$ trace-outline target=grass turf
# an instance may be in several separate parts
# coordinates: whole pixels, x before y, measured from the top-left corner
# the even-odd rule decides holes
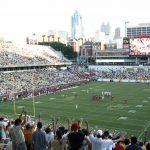
[[[78,87],[62,91],[55,94],[46,95],[35,97],[35,107],[36,117],[40,113],[43,122],[48,123],[52,116],[59,117],[59,122],[65,124],[67,121],[67,117],[73,118],[71,120],[76,120],[80,118],[86,118],[88,121],[91,128],[95,128],[108,129],[112,131],[110,132],[122,131],[128,135],[135,135],[140,138],[144,138],[144,131],[147,130],[148,132],[147,136],[150,140],[150,84],[132,83],[125,83],[103,82],[96,82],[93,83],[82,85]],[[32,99],[27,100],[16,100],[16,112],[19,113],[22,111],[22,106],[24,107],[28,114],[33,115],[33,110]],[[13,102],[2,102],[0,105],[0,113],[6,115],[14,117],[13,112],[14,114],[13,107]],[[110,97],[105,96],[104,100],[98,101],[92,101],[92,95],[101,94],[102,91],[111,91],[114,98],[112,101]],[[128,100],[126,105],[125,100]],[[88,93],[86,92],[88,88]]]

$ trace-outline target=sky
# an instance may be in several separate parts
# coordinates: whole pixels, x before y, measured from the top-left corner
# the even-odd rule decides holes
[[[76,10],[78,10],[82,17],[85,36],[91,37],[94,36],[96,30],[100,30],[100,26],[102,22],[109,22],[112,27],[112,34],[115,27],[121,27],[122,35],[124,34],[124,27],[125,21],[131,22],[127,25],[132,25],[143,22],[150,22],[150,8],[149,10],[150,1],[148,0],[89,0],[2,0],[0,3],[0,36],[4,36],[5,39],[19,42],[24,42],[26,36],[30,35],[35,32],[44,33],[51,29],[62,30],[66,31],[70,33],[71,25],[71,17]]]

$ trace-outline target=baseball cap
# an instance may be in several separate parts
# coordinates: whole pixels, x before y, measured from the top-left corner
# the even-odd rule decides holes
[[[78,129],[79,129],[79,125],[77,123],[73,123],[71,126],[71,130],[74,131]]]
[[[102,130],[97,130],[96,133],[96,135],[98,135],[102,136],[103,132]]]

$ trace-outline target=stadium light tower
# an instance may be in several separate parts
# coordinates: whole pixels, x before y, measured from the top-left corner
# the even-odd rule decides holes
[[[125,21],[125,38],[127,35],[126,31],[127,33],[127,24],[129,24],[129,21]]]

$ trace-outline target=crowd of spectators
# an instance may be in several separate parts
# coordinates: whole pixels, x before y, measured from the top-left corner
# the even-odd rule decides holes
[[[54,117],[48,125],[42,124],[40,116],[36,122],[35,122],[30,118],[24,110],[21,114],[18,119],[9,119],[2,116],[0,118],[0,149],[13,150],[82,150],[146,150],[150,150],[150,143],[147,141],[139,141],[136,136],[126,137],[126,139],[122,133],[115,134],[108,131],[104,131],[100,129],[96,129],[91,131],[90,132],[88,122],[85,120],[80,120],[73,122],[69,119],[67,120],[68,126],[58,126],[58,119]],[[89,70],[86,65],[73,65],[64,70],[59,70],[54,68],[38,69],[27,70],[13,71],[0,71],[0,99],[5,100],[5,98],[11,100],[15,98],[28,98],[39,95],[58,91],[71,86],[77,85],[83,83],[87,83],[90,81],[94,81],[99,78],[106,79],[114,79],[145,80],[150,80],[150,70],[138,69],[140,70],[121,70],[115,71],[111,70],[107,71]],[[60,56],[52,50],[51,53],[49,48],[41,46],[30,46],[26,49],[22,49],[14,46],[10,44],[0,44],[0,67],[7,66],[13,66],[20,65],[21,66],[34,65],[63,63],[70,62],[61,55]]]
[[[90,128],[87,120],[81,118],[81,119],[74,121],[68,118],[66,124],[59,126],[59,119],[54,117],[52,119],[48,124],[43,124],[41,120],[43,119],[39,116],[36,121],[31,119],[27,114],[27,112],[23,110],[18,119],[9,119],[2,116],[0,118],[0,149],[5,150],[150,150],[150,143],[146,138],[144,141],[140,140],[135,136],[125,137],[122,132],[113,133],[108,130],[94,129],[90,130]]]
[[[19,95],[22,98],[26,98],[32,96],[33,92],[33,88],[34,90],[34,94],[35,96],[40,95],[46,93],[54,92],[58,90],[61,90],[70,86],[77,85],[81,83],[90,82],[88,81],[93,80],[93,76],[86,72],[76,72],[68,70],[60,70],[53,68],[48,68],[44,69],[37,69],[17,71],[5,72],[0,72],[0,96],[4,96],[11,100],[15,94],[15,98],[18,98]]]
[[[95,76],[96,79],[100,79],[98,78],[105,79],[117,79],[122,80],[120,79],[135,80],[150,80],[150,69],[138,68],[126,68],[122,67],[122,68],[116,70],[110,69],[105,70],[103,69],[97,70],[99,69],[89,69],[87,65],[85,64],[76,65],[74,64],[73,66],[73,63],[69,69],[73,72],[79,73],[84,72],[91,75]]]
[[[129,70],[125,69],[127,70],[119,70],[113,71],[114,70],[104,71],[103,70],[99,71],[98,70],[94,71],[97,77],[97,78],[108,79],[117,79],[122,80],[120,79],[135,80],[150,80],[150,70],[139,69],[135,71],[136,70],[131,69]]]
[[[32,97],[33,93],[33,87],[34,89],[34,94],[35,96],[43,94],[45,94],[58,91],[68,87],[78,85],[82,83],[86,83],[90,81],[94,81],[98,79],[116,79],[120,80],[124,79],[129,80],[150,80],[150,70],[146,70],[140,69],[136,70],[117,70],[115,71],[111,70],[107,71],[101,70],[89,70],[87,66],[84,65],[80,66],[75,65],[71,65],[71,66],[65,69],[65,70],[53,68],[37,69],[26,70],[14,71],[1,71],[0,74],[0,99],[2,99],[2,96],[7,98],[11,100],[11,99],[20,97],[23,98],[28,98]]]
[[[70,61],[65,58],[61,52],[57,52],[53,49],[51,47],[36,45],[28,45],[24,48],[22,48],[18,46],[16,46],[10,43],[1,43],[0,46],[0,67],[9,67],[22,66],[47,65],[54,65],[64,63],[70,63]]]

